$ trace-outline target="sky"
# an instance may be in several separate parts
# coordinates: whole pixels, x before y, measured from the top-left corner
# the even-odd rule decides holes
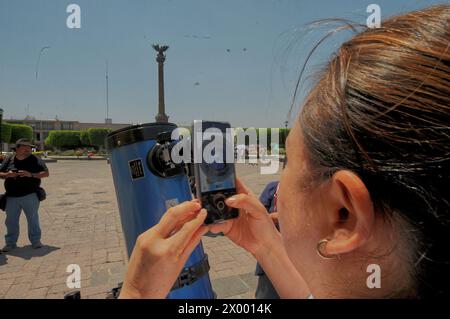
[[[166,52],[165,75],[165,90],[166,110],[170,122],[188,126],[194,119],[229,121],[233,127],[284,127],[286,119],[292,121],[288,116],[296,81],[307,54],[326,32],[337,25],[318,28],[307,28],[309,22],[327,18],[347,18],[364,25],[370,13],[366,12],[368,5],[374,2],[380,6],[382,20],[395,14],[449,1],[414,0],[328,1],[316,0],[109,0],[0,0],[0,104],[6,119],[21,119],[28,115],[40,119],[78,120],[84,122],[103,122],[106,116],[106,63],[109,76],[109,117],[116,123],[152,123],[157,112],[158,98],[156,53],[150,45],[154,43],[167,44],[171,48]],[[307,75],[313,75],[350,34],[338,34],[322,46],[313,56],[307,67]],[[67,6],[73,3],[81,8],[81,28],[67,28]],[[296,105],[300,105],[308,89],[308,81],[301,86]]]

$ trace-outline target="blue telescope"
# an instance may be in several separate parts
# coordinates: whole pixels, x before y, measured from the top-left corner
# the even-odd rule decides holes
[[[112,132],[106,138],[107,147],[110,153],[110,162],[120,214],[122,227],[128,254],[130,257],[138,236],[159,222],[162,216],[170,207],[192,199],[191,190],[184,165],[172,163],[168,154],[175,141],[171,141],[171,132],[178,127],[170,123],[150,123],[128,127]],[[172,299],[213,299],[214,295],[209,276],[209,264],[201,242],[190,256],[167,298]]]

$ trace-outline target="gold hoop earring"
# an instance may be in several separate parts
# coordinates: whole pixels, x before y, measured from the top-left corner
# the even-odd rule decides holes
[[[323,239],[318,242],[316,249],[318,255],[322,258],[326,260],[333,259],[336,257],[339,257],[339,255],[326,255],[321,252],[321,250],[322,246],[327,244],[330,241],[327,239]]]

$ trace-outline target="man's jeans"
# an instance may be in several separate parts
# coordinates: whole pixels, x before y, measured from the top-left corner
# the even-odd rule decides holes
[[[6,216],[5,225],[6,223],[7,231],[5,238],[6,245],[14,246],[18,239],[20,230],[19,229],[19,223],[21,211],[24,211],[28,224],[28,238],[32,244],[36,244],[40,242],[41,236],[41,231],[39,221],[38,211],[40,203],[36,194],[36,192],[28,195],[20,197],[7,197],[6,210],[5,208]]]

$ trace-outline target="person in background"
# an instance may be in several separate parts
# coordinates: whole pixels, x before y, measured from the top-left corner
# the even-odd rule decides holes
[[[271,219],[278,230],[279,230],[278,215],[278,209],[277,205],[278,199],[279,181],[273,181],[268,183],[261,194],[259,199],[266,209],[269,214]],[[269,278],[267,276],[262,268],[259,263],[257,263],[255,273],[256,276],[258,276],[258,283],[255,294],[255,299],[278,299],[280,298]],[[287,163],[287,158],[285,155],[282,168],[284,169]]]
[[[0,167],[0,178],[5,179],[5,187],[7,199],[5,208],[6,216],[5,222],[7,230],[3,252],[8,252],[16,248],[16,244],[19,236],[19,223],[21,211],[24,211],[28,224],[28,236],[33,248],[37,249],[42,247],[41,238],[41,231],[39,221],[38,211],[40,202],[36,193],[40,187],[41,179],[49,176],[48,168],[40,158],[32,154],[32,148],[34,147],[28,139],[19,139],[16,143],[15,150],[15,154],[5,159]]]
[[[262,268],[258,262],[256,265],[255,275],[258,276],[258,282],[255,294],[255,299],[279,299],[279,296],[272,284],[270,280],[267,276]],[[277,194],[279,182],[277,181],[273,181],[268,183],[263,191],[260,196],[260,200],[271,216],[274,223],[277,227],[278,222],[277,219]]]

